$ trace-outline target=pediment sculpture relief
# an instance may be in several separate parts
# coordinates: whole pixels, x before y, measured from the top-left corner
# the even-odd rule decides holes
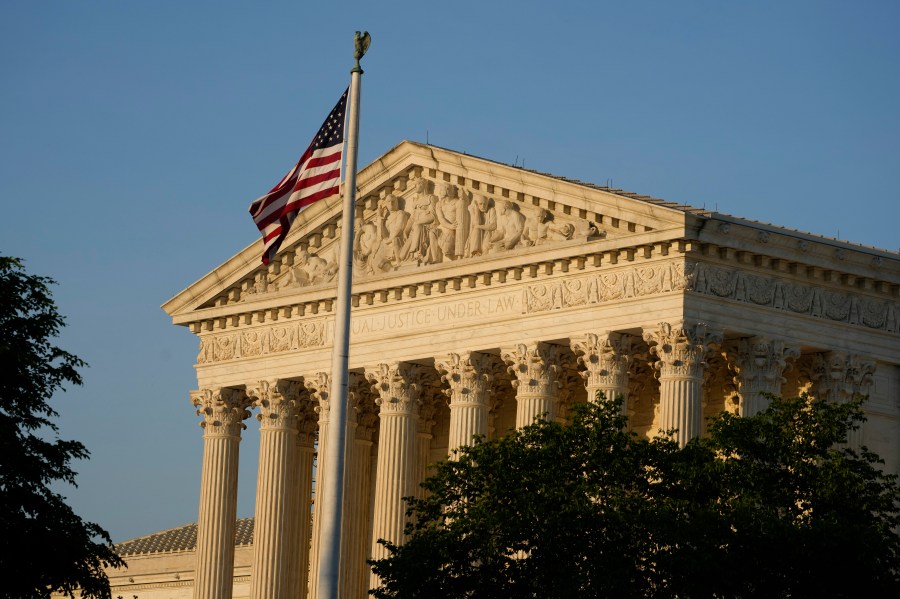
[[[590,221],[576,219],[562,220],[546,209],[523,210],[516,202],[501,198],[496,199],[477,191],[471,191],[449,183],[416,177],[411,195],[405,198],[390,194],[379,200],[373,215],[358,224],[354,244],[355,277],[360,278],[374,274],[504,252],[519,248],[577,239],[597,238],[603,236]]]
[[[420,176],[411,178],[408,185],[395,185],[395,191],[373,202],[362,202],[361,218],[357,219],[353,245],[354,278],[361,279],[386,273],[505,252],[535,246],[605,237],[605,233],[587,220],[502,198],[442,181],[434,181]],[[259,271],[253,280],[244,284],[242,299],[273,291],[331,283],[337,276],[339,244],[336,236],[332,236],[315,248],[302,244],[294,249],[283,252],[280,269],[274,272]]]

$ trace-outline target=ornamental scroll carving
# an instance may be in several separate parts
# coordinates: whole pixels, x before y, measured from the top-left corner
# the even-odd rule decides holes
[[[203,416],[204,421],[199,424],[204,430],[204,436],[223,436],[240,437],[240,431],[247,428],[243,421],[251,415],[248,409],[249,404],[246,394],[241,390],[229,388],[219,388],[211,389],[207,388],[191,392],[191,403],[197,410],[197,416]]]
[[[835,291],[825,288],[797,283],[777,278],[758,275],[742,271],[697,263],[689,266],[686,289],[699,293],[846,323],[894,333],[900,332],[897,317],[900,307],[897,302]]]
[[[205,335],[201,337],[197,363],[204,364],[244,358],[249,358],[297,350],[325,346],[325,318],[296,323],[270,326],[224,333]]]

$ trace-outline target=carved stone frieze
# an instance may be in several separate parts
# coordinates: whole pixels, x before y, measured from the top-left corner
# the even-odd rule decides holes
[[[301,384],[297,381],[282,380],[263,380],[249,387],[247,393],[254,406],[259,407],[259,412],[256,417],[260,424],[261,430],[272,430],[283,429],[298,430],[297,418],[298,414]]]
[[[630,298],[682,290],[689,284],[689,277],[685,272],[685,264],[675,261],[664,263],[606,271],[596,274],[573,277],[547,282],[527,285],[523,292],[523,304],[525,313],[534,313]]]
[[[689,324],[682,322],[671,323],[661,322],[656,329],[644,330],[644,339],[650,346],[650,353],[657,357],[654,366],[660,377],[677,376],[693,377],[701,381],[707,352],[717,347],[723,340],[722,332],[709,330],[705,323]]]
[[[393,363],[382,363],[372,367],[366,368],[365,375],[372,385],[372,389],[377,395],[375,402],[379,409],[380,414],[390,413],[417,414],[419,398],[422,387],[418,380],[424,372],[424,367],[418,365],[400,362]]]
[[[208,388],[190,392],[192,405],[197,409],[197,416],[203,416],[203,420],[200,424],[206,436],[239,436],[241,431],[247,427],[242,422],[250,416],[248,397],[243,390],[228,388]]]
[[[198,365],[245,358],[250,358],[316,347],[325,346],[326,319],[316,319],[296,323],[280,324],[222,333],[207,334],[200,338],[200,348],[197,360]]]
[[[688,290],[700,293],[851,324],[894,333],[900,332],[897,316],[900,307],[895,301],[836,291],[818,286],[802,284],[778,278],[759,275],[735,269],[714,266],[703,263],[693,263],[688,268]]]

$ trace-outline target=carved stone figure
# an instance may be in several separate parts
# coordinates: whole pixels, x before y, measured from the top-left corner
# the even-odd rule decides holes
[[[296,253],[293,267],[291,269],[288,282],[288,286],[301,286],[314,285],[328,282],[334,279],[337,271],[337,264],[334,260],[329,261],[316,254],[300,249]]]
[[[384,257],[391,265],[396,266],[401,262],[405,237],[405,231],[409,218],[409,213],[400,208],[399,199],[390,193],[382,201],[379,207],[379,223],[380,235],[384,249]]]
[[[525,217],[519,212],[515,208],[509,200],[499,200],[497,203],[497,226],[490,238],[490,246],[492,252],[501,251],[512,249],[517,246],[521,239],[523,234],[525,223]]]
[[[496,211],[489,198],[481,194],[476,194],[468,207],[470,226],[464,252],[465,257],[476,256],[486,254],[490,246],[490,238],[497,227],[497,220]]]
[[[464,252],[466,238],[468,234],[469,223],[468,200],[464,193],[461,194],[455,185],[445,184],[437,187],[437,195],[438,199],[435,205],[435,213],[437,220],[437,226],[431,230],[433,245],[441,251],[434,256],[438,262],[445,257],[452,260],[462,256]]]
[[[571,239],[575,231],[574,225],[567,223],[558,225],[553,222],[553,214],[549,211],[545,209],[540,209],[537,214],[528,220],[526,228],[522,237],[528,245],[539,245],[547,241],[555,241]]]
[[[429,233],[430,228],[437,220],[435,209],[436,198],[428,193],[428,181],[420,177],[415,183],[416,192],[412,199],[411,213],[404,229],[404,233],[406,238],[400,253],[401,260],[419,263],[430,263],[435,261],[433,252],[431,251]]]
[[[400,264],[402,254],[405,228],[409,218],[409,214],[399,208],[399,199],[392,195],[388,195],[380,202],[377,218],[373,222],[362,223],[359,227],[354,239],[354,265],[358,274],[373,274],[377,272],[386,272]]]

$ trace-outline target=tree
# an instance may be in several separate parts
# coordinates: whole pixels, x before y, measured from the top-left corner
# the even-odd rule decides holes
[[[77,357],[52,344],[65,322],[53,301],[49,287],[54,280],[27,274],[20,259],[0,256],[0,363],[4,366],[0,380],[0,531],[0,571],[5,572],[0,591],[2,597],[49,597],[54,590],[72,596],[77,588],[84,597],[110,597],[109,582],[103,567],[125,565],[115,551],[108,533],[96,524],[83,521],[49,485],[59,482],[75,485],[75,473],[70,465],[71,460],[88,458],[89,454],[82,443],[57,438],[58,428],[53,419],[58,415],[48,402],[53,394],[68,384],[80,385],[82,380],[77,370],[86,364]]]
[[[858,453],[841,444],[850,428],[863,418],[859,401],[841,405],[812,401],[805,397],[783,400],[772,398],[770,409],[747,419],[724,414],[711,423],[709,437],[692,441],[681,449],[669,438],[642,440],[627,432],[618,401],[602,400],[577,408],[572,425],[540,421],[497,440],[462,448],[455,460],[442,463],[424,485],[428,497],[408,500],[408,540],[399,546],[388,543],[389,556],[371,563],[382,584],[372,593],[379,598],[644,597],[826,597],[899,596],[900,590],[900,494],[895,477],[880,472],[878,457],[864,449]]]

